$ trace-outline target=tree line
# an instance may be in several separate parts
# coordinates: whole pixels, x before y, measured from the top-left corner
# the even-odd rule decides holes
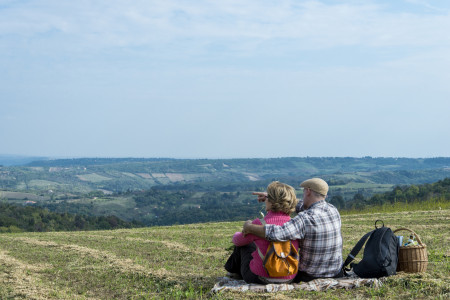
[[[341,209],[361,209],[370,206],[380,206],[387,203],[393,204],[397,202],[406,203],[411,203],[425,201],[434,198],[445,200],[445,201],[450,200],[450,178],[446,178],[435,183],[416,185],[397,185],[390,191],[383,193],[374,195],[370,197],[366,197],[361,193],[356,193],[350,201],[345,202],[341,195],[335,195],[330,199],[330,203]]]
[[[142,227],[141,223],[135,221],[131,222],[124,221],[115,216],[95,216],[77,215],[65,213],[56,213],[40,207],[24,206],[20,206],[4,203],[0,203],[0,232],[18,232],[27,231],[36,232],[59,231],[99,230],[104,230],[124,228]]]

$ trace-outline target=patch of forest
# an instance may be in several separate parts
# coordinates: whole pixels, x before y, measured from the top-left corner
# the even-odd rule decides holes
[[[52,212],[44,208],[28,206],[21,206],[4,203],[0,203],[0,232],[20,232],[24,231],[31,232],[66,231],[91,230],[107,230],[112,229],[142,227],[142,224],[135,222],[127,222],[122,220],[115,216],[91,216]]]
[[[385,204],[406,203],[414,203],[427,201],[431,199],[437,199],[445,201],[450,201],[450,178],[445,178],[434,183],[417,185],[397,185],[390,191],[384,193],[376,194],[370,197],[364,197],[364,195],[360,193],[356,193],[350,201],[346,202],[339,196],[334,196],[330,199],[330,203],[341,209],[363,209],[369,206],[381,206]]]

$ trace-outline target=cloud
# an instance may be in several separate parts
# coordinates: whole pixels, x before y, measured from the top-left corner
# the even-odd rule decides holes
[[[154,47],[158,49],[175,43],[200,48],[208,47],[212,43],[223,43],[238,51],[251,51],[263,43],[282,40],[295,41],[295,47],[302,49],[313,49],[354,45],[382,47],[403,45],[418,46],[441,43],[448,43],[449,37],[445,29],[450,26],[450,18],[448,11],[443,14],[426,14],[401,12],[391,12],[387,7],[376,2],[345,2],[340,4],[315,1],[205,1],[30,1],[7,5],[0,9],[0,35],[3,40],[16,36],[20,36],[32,42],[57,38],[67,42],[71,45],[78,43],[80,48],[113,47]],[[292,42],[288,49],[292,49]]]
[[[421,9],[424,8],[428,9],[435,12],[441,12],[445,13],[446,11],[448,14],[448,7],[444,8],[436,6],[436,5],[433,3],[437,1],[416,0],[403,0],[407,3],[414,4],[412,5],[420,6]],[[438,4],[445,6],[445,5],[449,6],[447,1],[440,1],[442,2]],[[428,3],[431,2],[432,4]]]

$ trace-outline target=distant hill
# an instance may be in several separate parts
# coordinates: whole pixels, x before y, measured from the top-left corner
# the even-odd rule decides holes
[[[30,160],[27,164],[28,166],[51,167],[62,167],[81,166],[102,165],[122,163],[137,162],[165,161],[170,161],[175,160],[170,158],[120,158],[100,158],[78,158],[56,159],[36,159]]]
[[[0,200],[22,206],[28,201],[35,201],[37,206],[43,207],[55,212],[94,216],[103,216],[114,215],[121,219],[130,222],[136,219],[147,225],[165,225],[224,220],[238,220],[257,216],[262,209],[251,194],[252,191],[263,191],[271,181],[277,180],[290,184],[299,190],[299,182],[311,177],[321,177],[330,184],[329,200],[341,208],[359,208],[376,203],[386,203],[378,199],[372,200],[372,196],[391,192],[396,187],[396,201],[401,201],[400,192],[409,199],[419,185],[431,184],[450,177],[450,158],[379,158],[365,157],[361,158],[347,157],[286,157],[288,158],[220,159],[123,158],[88,158],[33,161],[24,166],[0,166]],[[406,187],[416,185],[411,190],[401,191],[396,186]]]
[[[0,166],[22,166],[34,161],[45,160],[49,158],[43,157],[26,156],[10,155],[0,154]]]
[[[156,186],[162,186],[175,189],[196,187],[196,189],[205,190],[235,191],[242,190],[242,185],[254,186],[256,182],[259,186],[265,187],[267,183],[275,179],[296,185],[302,180],[315,176],[323,177],[332,186],[343,188],[350,183],[380,185],[413,184],[430,183],[450,176],[450,158],[379,158],[365,157],[361,158],[343,157],[290,157],[292,158],[244,159],[195,159],[143,158],[87,158],[32,161],[25,166],[5,166],[0,169],[0,189],[15,191],[49,191],[64,193],[83,193],[99,190],[109,193],[149,189]]]

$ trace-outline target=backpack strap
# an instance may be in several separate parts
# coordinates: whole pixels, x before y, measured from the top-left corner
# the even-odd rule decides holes
[[[346,271],[350,271],[350,268],[346,268],[355,258],[358,254],[368,238],[375,230],[374,230],[365,234],[358,242],[351,251],[344,263],[342,267],[343,270],[346,275]]]
[[[260,249],[255,242],[255,245],[257,249],[258,253],[264,263],[264,257],[265,257],[262,253]],[[265,218],[261,218],[259,219],[263,226],[267,224],[266,223],[264,219]]]

